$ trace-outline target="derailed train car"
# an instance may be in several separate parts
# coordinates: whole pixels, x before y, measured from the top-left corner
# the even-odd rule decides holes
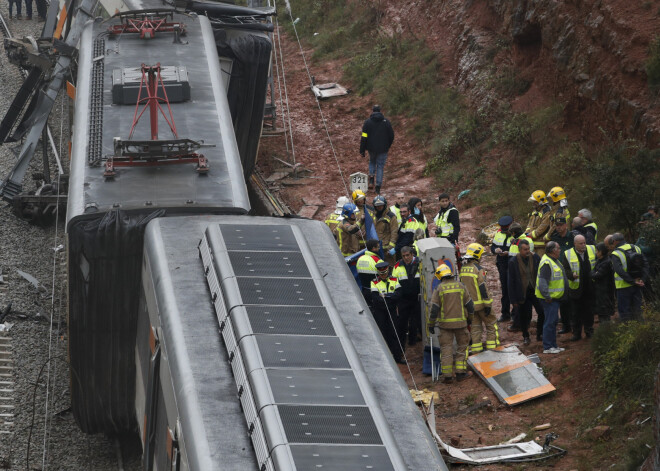
[[[219,214],[246,214],[250,208],[242,161],[228,99],[231,80],[222,67],[233,69],[234,60],[218,57],[216,35],[207,16],[179,13],[169,8],[125,12],[105,21],[90,22],[81,34],[67,220],[69,267],[69,350],[75,376],[72,382],[73,411],[82,429],[88,432],[119,432],[136,428],[133,408],[134,368],[132,353],[134,346],[143,231],[147,222],[156,217],[190,213]],[[261,102],[255,99],[241,111],[262,120],[267,73],[264,75]],[[245,42],[258,43],[269,40],[263,32],[248,31],[241,34],[257,38]],[[259,132],[252,132],[249,139],[258,142]]]
[[[158,218],[147,225],[142,275],[136,356],[138,366],[136,404],[144,444],[146,469],[169,469],[172,464],[184,469],[331,470],[335,471],[424,469],[433,470],[447,469],[431,436],[328,229],[318,221],[242,216]]]

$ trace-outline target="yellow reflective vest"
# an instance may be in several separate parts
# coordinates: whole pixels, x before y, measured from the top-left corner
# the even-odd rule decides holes
[[[576,272],[579,276],[579,257],[574,247],[567,251],[565,255],[571,269],[571,270],[575,275]],[[591,269],[592,271],[595,266],[596,260],[596,251],[594,245],[586,245],[586,252],[588,255],[588,259],[590,263]],[[578,276],[578,278],[574,280],[568,279],[569,288],[574,290],[579,288],[580,281]]]
[[[612,254],[617,256],[620,259],[622,267],[626,273],[628,272],[627,261],[625,251],[630,250],[633,246],[637,253],[641,253],[641,249],[635,245],[627,244],[617,246],[612,253]],[[624,280],[615,272],[614,273],[615,288],[620,289],[632,286],[634,286]]]
[[[564,277],[562,268],[558,261],[554,260],[546,254],[544,254],[539,265],[539,270],[537,277],[535,292],[536,297],[543,300],[544,298],[539,289],[539,281],[541,268],[545,265],[550,265],[551,269],[551,278],[548,285],[550,296],[553,299],[559,299],[563,297],[564,293]]]

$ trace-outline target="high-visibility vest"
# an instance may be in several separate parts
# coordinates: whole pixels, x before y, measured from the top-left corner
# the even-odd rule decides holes
[[[392,276],[397,278],[399,280],[408,280],[408,276],[407,272],[406,267],[403,261],[398,261],[395,265],[392,272]],[[419,280],[420,276],[420,269],[415,270],[414,278]],[[419,261],[417,258],[413,258],[413,263],[416,261],[419,265]]]
[[[523,240],[527,240],[529,244],[531,252],[532,251],[534,251],[534,247],[535,247],[533,240],[529,237],[523,234],[517,239],[516,243],[512,243],[509,248],[509,256],[514,256],[518,254],[519,253],[519,249],[517,243],[518,241]]]
[[[620,259],[623,270],[627,273],[628,272],[627,261],[625,251],[634,248],[637,253],[641,253],[641,249],[635,245],[629,244],[625,244],[614,248],[613,254],[617,256]],[[625,281],[614,271],[615,288],[620,289],[628,287],[633,286],[633,285]]]
[[[458,214],[458,210],[456,207],[452,207],[447,210],[442,213],[443,214],[438,213],[434,219],[434,222],[441,231],[439,237],[446,237],[450,236],[453,232],[454,228],[453,224],[448,222],[448,216],[451,211],[456,211]]]
[[[548,287],[551,299],[560,299],[564,294],[564,277],[562,268],[559,263],[546,254],[544,254],[539,265],[539,275],[542,267],[545,265],[550,265],[551,271],[551,278]],[[535,292],[536,297],[540,299],[544,299],[539,289],[539,280],[540,276],[537,275],[537,279],[536,283]]]
[[[595,233],[594,232],[594,237],[596,237],[597,236],[598,228],[596,223],[594,222],[590,222],[583,227],[588,228],[586,227],[591,227],[593,228]]]
[[[365,251],[364,255],[360,256],[357,261],[356,266],[358,273],[363,274],[371,274],[375,275],[377,273],[376,264],[382,261],[378,255],[370,251]]]
[[[393,293],[397,288],[401,288],[397,278],[389,276],[387,280],[382,280],[379,278],[374,279],[371,283],[371,291],[376,292],[383,295]]]
[[[500,246],[503,250],[508,248],[510,244],[511,238],[506,232],[502,232],[501,230],[502,229],[498,230],[493,238],[493,244]]]
[[[476,311],[481,310],[481,306],[488,306],[492,305],[493,300],[489,298],[483,299],[479,284],[479,268],[470,263],[461,267],[460,275],[460,279],[468,288],[468,282],[475,286],[476,298],[472,296],[473,303]],[[473,292],[469,288],[468,291]]]
[[[566,253],[569,264],[571,269],[574,274],[577,273],[579,274],[579,258],[575,249],[576,248],[570,248]],[[596,260],[595,247],[592,245],[586,245],[586,251],[588,255],[588,258],[592,271],[595,266]],[[568,281],[569,285],[569,288],[574,290],[579,288],[580,281],[578,276],[578,279],[573,280],[569,279]]]
[[[389,208],[391,212],[395,214],[398,222],[399,227],[400,226],[402,222],[402,220],[400,212],[400,208],[395,205],[393,205]]]

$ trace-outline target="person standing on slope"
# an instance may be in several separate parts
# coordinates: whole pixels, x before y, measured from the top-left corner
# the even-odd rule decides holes
[[[390,122],[384,116],[379,105],[374,105],[370,116],[364,123],[362,129],[360,147],[360,154],[364,157],[367,150],[369,153],[369,166],[368,170],[370,187],[375,184],[375,193],[379,195],[382,184],[384,168],[387,158],[389,150],[394,140],[394,133]]]

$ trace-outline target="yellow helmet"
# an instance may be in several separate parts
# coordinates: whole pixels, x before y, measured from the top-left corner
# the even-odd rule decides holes
[[[566,195],[562,187],[554,187],[548,192],[548,196],[552,199],[553,202],[558,202],[561,200],[566,198]]]
[[[542,204],[547,203],[547,201],[546,194],[541,190],[535,190],[528,199],[528,202],[536,202]]]
[[[450,268],[445,264],[443,263],[438,266],[435,271],[435,276],[440,280],[445,277],[450,277],[452,276],[452,272]]]
[[[466,250],[466,258],[473,258],[477,260],[479,260],[483,254],[485,250],[483,246],[477,243],[472,243],[470,244],[469,244]]]
[[[366,197],[365,193],[361,190],[358,189],[353,191],[352,196],[353,201],[356,201],[362,198],[366,198]]]

